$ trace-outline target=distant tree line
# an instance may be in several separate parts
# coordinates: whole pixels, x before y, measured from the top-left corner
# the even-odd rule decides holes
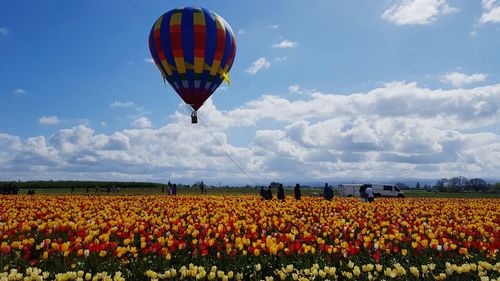
[[[109,187],[132,188],[160,188],[167,185],[161,183],[143,182],[127,182],[105,181],[27,181],[25,182],[0,182],[0,188],[7,187],[10,189],[60,189],[83,188],[87,188],[91,189],[97,186],[102,188]]]
[[[449,178],[442,178],[437,181],[434,187],[437,190],[441,192],[500,192],[500,183],[491,184],[480,178],[476,178],[468,179],[462,176],[457,177]]]
[[[14,194],[18,194],[19,188],[17,184],[17,182],[12,182],[0,182],[0,194],[5,195]]]

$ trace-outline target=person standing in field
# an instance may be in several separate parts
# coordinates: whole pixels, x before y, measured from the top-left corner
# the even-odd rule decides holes
[[[359,190],[360,198],[361,202],[366,202],[367,200],[367,193],[366,195],[367,184],[364,184],[360,186]]]
[[[171,190],[172,195],[175,196],[177,192],[177,185],[174,183]]]
[[[331,186],[327,183],[325,183],[324,192],[324,198],[330,201],[333,199],[333,190]]]
[[[298,182],[295,186],[294,191],[294,196],[296,200],[300,200],[301,198],[301,192],[300,185]]]
[[[201,181],[199,185],[199,186],[201,193],[202,194],[206,194],[206,187],[203,181]]]
[[[374,197],[373,190],[371,185],[368,185],[365,192],[366,192],[367,199],[370,203],[374,201]]]
[[[270,184],[265,192],[265,199],[268,200],[272,200],[273,194],[272,196],[271,186]]]
[[[266,191],[263,185],[262,187],[261,185],[260,192],[261,199],[265,200],[266,198]]]
[[[285,201],[285,195],[284,191],[283,184],[280,184],[278,187],[277,196],[278,200],[283,201]]]

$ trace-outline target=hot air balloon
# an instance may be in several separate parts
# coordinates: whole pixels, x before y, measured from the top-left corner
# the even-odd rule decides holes
[[[192,107],[192,123],[197,123],[197,111],[219,86],[224,81],[230,82],[228,74],[234,61],[236,49],[235,36],[229,24],[219,15],[206,9],[197,7],[184,7],[171,10],[158,18],[152,27],[149,38],[149,46],[151,54],[164,80],[169,83],[186,104]]]

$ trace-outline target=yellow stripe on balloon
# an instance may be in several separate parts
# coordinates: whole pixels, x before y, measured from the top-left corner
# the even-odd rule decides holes
[[[176,12],[171,15],[170,25],[181,25],[182,13],[182,9],[180,12]]]
[[[193,14],[193,21],[195,25],[206,25],[205,18],[204,14],[201,11],[195,10]]]
[[[168,63],[165,59],[160,61],[162,62],[161,63],[162,65],[165,69],[168,75],[172,75],[172,71],[169,64]]]
[[[217,72],[218,74],[218,69],[219,71],[221,61],[217,60],[214,60],[212,66],[211,65],[210,75],[212,75],[212,76],[216,74]]]
[[[203,69],[204,58],[200,57],[195,57],[194,60],[194,72],[196,73],[200,73],[204,70]]]
[[[216,72],[223,80],[229,84],[231,83],[231,81],[228,72],[223,70],[222,68],[219,68],[217,72]],[[192,64],[186,62],[185,64],[186,70],[195,70],[195,68],[196,66]],[[205,62],[203,70],[211,70],[211,67],[207,64]],[[175,71],[175,68],[174,69]]]

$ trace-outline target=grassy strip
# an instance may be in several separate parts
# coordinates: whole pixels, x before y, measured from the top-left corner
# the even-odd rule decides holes
[[[403,190],[407,198],[500,198],[500,193],[475,193],[469,192],[457,193],[437,192],[433,191],[429,192],[424,190]],[[242,187],[228,188],[222,187],[220,188],[207,188],[207,195],[223,195],[230,196],[253,195],[259,195],[259,188],[240,188]],[[155,195],[162,194],[168,195],[167,190],[165,187],[163,194],[160,188],[143,187],[145,188],[122,188],[118,193],[98,192],[98,194],[107,195]],[[52,194],[56,195],[71,194],[71,189],[63,189],[52,188],[48,189],[35,189],[36,194]],[[313,188],[302,188],[301,191],[303,196],[321,196],[323,192],[323,189]],[[199,189],[195,188],[178,188],[177,195],[198,195],[202,196]],[[95,189],[89,189],[88,193],[85,188],[75,188],[72,194],[87,194],[91,195],[96,194]],[[288,196],[293,196],[293,188],[285,188],[285,194]],[[28,194],[28,189],[20,189],[20,194]],[[276,191],[274,190],[274,196],[276,196]]]

